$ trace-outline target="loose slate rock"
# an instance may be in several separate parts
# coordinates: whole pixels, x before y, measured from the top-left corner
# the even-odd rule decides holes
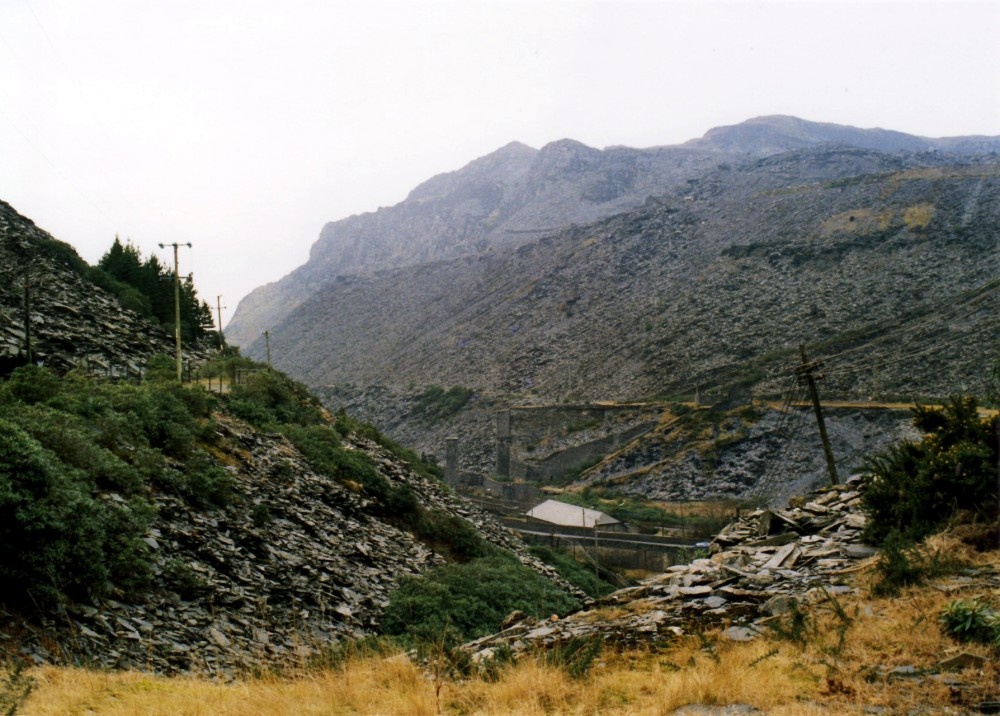
[[[569,616],[543,629],[509,629],[464,645],[472,655],[503,646],[516,654],[535,648],[548,648],[575,638],[596,637],[616,646],[654,645],[693,631],[721,627],[728,638],[740,640],[755,638],[767,628],[766,622],[795,608],[853,590],[841,584],[843,571],[858,564],[857,560],[875,553],[860,542],[864,521],[860,512],[864,483],[856,476],[846,485],[820,489],[796,501],[785,510],[757,510],[731,523],[711,543],[709,559],[699,559],[687,565],[677,565],[632,587],[605,596],[589,609]]]

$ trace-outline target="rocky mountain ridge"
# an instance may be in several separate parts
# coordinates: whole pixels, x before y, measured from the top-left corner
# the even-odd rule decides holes
[[[278,325],[288,313],[331,280],[343,276],[486,253],[507,246],[516,246],[569,223],[585,223],[640,204],[649,196],[704,170],[716,160],[713,152],[675,148],[640,150],[621,147],[600,151],[571,140],[559,140],[537,150],[518,143],[510,144],[451,173],[440,175],[420,184],[401,204],[326,224],[311,250],[308,262],[277,282],[258,288],[242,299],[226,329],[227,340],[246,349],[259,339],[263,330]]]
[[[963,155],[998,151],[998,138],[928,139],[885,130],[866,130],[781,116],[769,116],[711,130],[703,137],[680,145],[638,149],[619,146],[598,150],[566,138],[536,149],[514,142],[455,171],[434,177],[415,188],[401,204],[326,224],[311,251],[308,262],[280,280],[257,289],[242,300],[227,328],[227,340],[248,350],[264,329],[275,328],[297,306],[336,277],[479,254],[520,245],[553,230],[573,224],[588,223],[641,205],[649,198],[693,184],[720,165],[726,166],[788,151],[832,145],[852,146],[881,152],[932,153]]]

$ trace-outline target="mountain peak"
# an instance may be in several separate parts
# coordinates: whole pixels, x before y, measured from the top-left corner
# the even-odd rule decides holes
[[[824,143],[848,145],[885,152],[925,151],[934,148],[934,143],[929,139],[881,128],[863,129],[847,125],[815,122],[788,115],[767,115],[749,119],[739,124],[722,126],[711,129],[702,137],[685,143],[686,147],[754,155],[764,155],[793,150]]]
[[[464,182],[489,181],[501,183],[507,183],[515,179],[528,169],[539,150],[517,141],[513,141],[494,151],[474,160],[457,170],[437,175],[420,184],[411,191],[406,201],[427,201],[437,199],[452,193],[457,185]]]

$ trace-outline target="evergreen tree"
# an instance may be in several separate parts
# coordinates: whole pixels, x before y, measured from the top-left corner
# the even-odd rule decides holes
[[[173,331],[175,319],[175,294],[173,269],[164,266],[154,254],[144,260],[138,248],[128,239],[124,245],[117,234],[111,247],[98,263],[99,275],[95,276],[95,282],[116,294],[121,304],[125,307],[147,317],[155,319],[168,331]],[[207,303],[199,299],[190,274],[180,284],[180,312],[182,340],[189,342],[201,340],[213,333],[215,328],[211,309]]]

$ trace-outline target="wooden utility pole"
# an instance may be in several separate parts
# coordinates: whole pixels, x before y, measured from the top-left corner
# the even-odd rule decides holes
[[[224,350],[224,337],[222,327],[221,311],[223,307],[221,305],[221,295],[217,295],[217,305],[218,327],[219,349],[221,354]]]
[[[30,276],[27,269],[25,269],[23,286],[24,290],[24,317],[25,339],[25,349],[27,362],[29,365],[33,364],[33,355],[31,337],[31,309]]]
[[[820,434],[832,484],[839,484],[834,458],[827,433],[815,381],[823,375],[813,375],[822,365],[821,361],[809,361],[804,344],[800,346],[800,353],[803,364],[795,369],[800,382],[807,384],[817,420]]]
[[[175,242],[170,244],[159,243],[159,248],[165,248],[172,245],[174,260],[175,326],[176,360],[176,369],[178,382],[183,382],[182,348],[181,341],[180,298],[180,289],[178,255],[178,250],[180,246],[192,247],[191,243],[182,244]]]
[[[271,368],[271,361],[270,338],[269,339],[270,333],[269,329],[263,332],[264,338],[265,336],[266,348],[267,364],[269,371]]]

